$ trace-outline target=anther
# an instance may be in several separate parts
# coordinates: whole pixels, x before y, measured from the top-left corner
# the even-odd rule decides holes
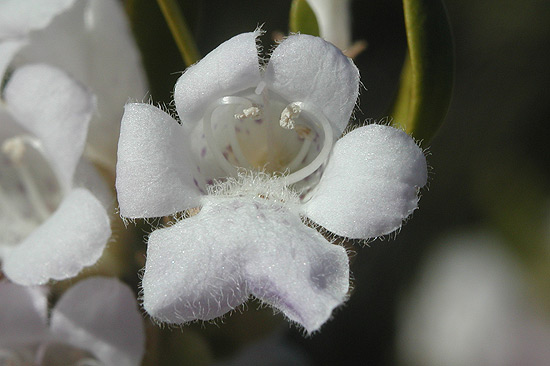
[[[295,102],[290,104],[282,111],[279,122],[280,126],[286,129],[295,129],[295,121],[299,116],[301,112],[301,102]]]
[[[258,106],[253,106],[245,109],[244,108],[242,113],[236,114],[235,113],[234,118],[238,120],[242,120],[248,118],[257,118],[261,117],[261,110]]]

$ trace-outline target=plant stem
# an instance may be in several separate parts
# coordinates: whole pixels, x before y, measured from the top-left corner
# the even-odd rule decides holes
[[[179,6],[176,0],[156,0],[164,16],[175,41],[184,61],[186,66],[190,66],[199,60],[200,56],[196,45]]]

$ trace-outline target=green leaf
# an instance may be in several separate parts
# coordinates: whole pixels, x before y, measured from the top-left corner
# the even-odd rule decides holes
[[[186,66],[160,8],[155,1],[147,0],[125,0],[125,7],[129,17],[133,32],[142,55],[142,61],[148,76],[151,97],[156,103],[169,104],[172,100],[172,91],[175,83]],[[190,1],[180,1],[179,3],[186,15],[186,19],[192,29],[198,25],[198,5]]]
[[[176,0],[156,0],[164,16],[172,34],[186,65],[190,66],[199,60],[200,58],[199,52],[181,9]]]
[[[291,4],[290,14],[289,19],[289,28],[290,32],[295,33],[310,34],[308,35],[318,36],[320,35],[319,28],[316,17],[313,11],[309,5],[306,0],[293,0]]]
[[[444,120],[450,103],[454,79],[454,45],[446,10],[441,0],[403,0],[403,4],[408,46],[408,56],[404,64],[402,71],[400,88],[390,114],[393,118],[395,125],[403,128],[416,139],[428,141],[433,137]]]

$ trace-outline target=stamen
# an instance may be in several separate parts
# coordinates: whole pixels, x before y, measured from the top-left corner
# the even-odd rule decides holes
[[[36,185],[35,181],[32,177],[26,165],[22,162],[26,149],[25,143],[40,144],[25,136],[18,136],[7,140],[2,145],[2,151],[9,157],[13,164],[13,166],[20,179],[32,205],[38,216],[43,221],[45,220],[50,216],[51,212]]]
[[[279,177],[284,185],[291,185],[301,181],[318,171],[326,161],[334,143],[332,126],[324,115],[315,105],[301,101],[282,103],[277,95],[267,96],[270,91],[263,85],[259,85],[254,92],[261,93],[250,97],[227,96],[217,100],[209,106],[202,119],[204,136],[209,150],[219,167],[230,177],[238,176],[239,167],[248,170],[262,170],[271,173],[271,177]],[[260,123],[254,122],[262,115]],[[294,138],[288,130],[295,132]],[[309,181],[306,185],[311,185],[313,181]],[[257,101],[261,98],[265,103]],[[247,136],[240,131],[246,131]]]
[[[262,94],[266,86],[266,85],[265,81],[260,81],[254,92],[257,96],[258,95]]]
[[[280,126],[286,129],[295,129],[295,121],[301,113],[301,108],[302,102],[294,102],[290,104],[282,111],[279,122]]]
[[[303,142],[299,152],[298,153],[294,158],[288,165],[287,169],[290,171],[294,171],[296,169],[306,156],[311,146],[312,140],[312,138],[305,138]]]
[[[222,169],[231,176],[236,175],[237,171],[236,167],[231,164],[223,155],[223,153],[214,139],[212,127],[212,115],[215,109],[227,105],[244,105],[243,114],[245,113],[245,110],[250,110],[250,113],[254,113],[254,108],[256,108],[249,99],[241,97],[232,96],[228,96],[219,99],[211,105],[204,115],[203,124],[204,132],[207,144]],[[244,166],[250,166],[240,148],[240,146],[235,135],[234,129],[230,129],[232,132],[230,136],[231,140],[231,145],[232,150],[240,164]]]
[[[245,110],[244,108],[242,113],[236,114],[234,115],[235,119],[240,120],[242,120],[248,118],[261,118],[262,113],[260,108],[256,106],[255,106],[247,108]]]
[[[327,118],[313,105],[303,102],[296,102],[291,104],[299,105],[300,113],[305,113],[311,116],[310,120],[317,125],[318,129],[323,131],[323,145],[318,155],[306,166],[299,170],[292,173],[284,178],[287,185],[296,183],[311,175],[327,160],[333,145],[333,130],[331,125]],[[302,146],[301,150],[289,165],[294,165],[299,162],[298,158],[303,152],[306,147]],[[311,140],[306,138],[304,145],[306,145]]]

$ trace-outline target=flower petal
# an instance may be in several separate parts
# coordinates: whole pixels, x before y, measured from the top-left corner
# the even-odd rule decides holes
[[[348,123],[358,96],[359,86],[359,71],[352,61],[348,58],[336,47],[320,38],[307,35],[298,34],[290,36],[285,40],[273,51],[264,76],[269,88],[293,102],[299,101],[313,103],[326,116],[338,133],[342,133]]]
[[[77,166],[74,176],[74,187],[77,188],[81,187],[90,191],[101,203],[108,212],[114,212],[114,208],[115,198],[111,187],[107,183],[95,166],[86,159],[82,158]]]
[[[55,213],[39,227],[35,230],[21,243],[5,254],[3,269],[7,277],[14,282],[25,285],[45,284],[49,279],[60,280],[72,277],[78,274],[82,269],[95,263],[101,255],[108,239],[111,234],[109,218],[101,203],[87,190],[78,188],[70,192],[65,198]]]
[[[257,86],[260,81],[260,70],[256,43],[256,39],[261,33],[260,29],[254,32],[244,33],[236,36],[223,43],[208,54],[196,64],[187,69],[183,75],[177,81],[174,93],[174,99],[178,113],[183,123],[195,123],[201,119],[209,103],[225,96],[235,94],[240,91]]]
[[[48,333],[47,326],[47,298],[43,288],[37,287],[25,287],[4,281],[0,281],[0,318],[0,346],[4,347],[8,346],[27,345],[45,339]]]
[[[24,40],[11,40],[7,41],[2,41],[0,44],[0,81],[2,81],[4,77],[6,71],[14,56],[26,43]]]
[[[303,207],[303,213],[315,222],[332,232],[345,237],[366,239],[387,234],[399,228],[404,220],[418,207],[418,190],[427,183],[427,168],[424,153],[405,132],[388,126],[372,124],[352,131],[336,143],[332,155],[313,196]]]
[[[129,99],[142,100],[147,92],[146,79],[139,54],[121,2],[114,0],[87,0],[78,2],[54,19],[49,26],[42,30],[31,34],[29,46],[22,50],[19,56],[25,62],[42,62],[60,68],[88,87],[97,97],[97,112],[90,125],[86,155],[114,170],[116,160],[116,149],[123,106]]]
[[[154,319],[172,323],[182,323],[197,319],[208,320],[222,315],[244,302],[250,294],[279,309],[291,320],[300,324],[309,332],[317,330],[330,316],[333,309],[344,301],[349,285],[349,269],[347,255],[343,248],[329,243],[316,231],[304,225],[297,214],[293,214],[289,209],[262,199],[224,198],[214,197],[207,200],[200,213],[178,223],[171,227],[155,231],[150,235],[145,273],[143,278],[144,308]]]
[[[32,30],[40,29],[46,27],[52,20],[55,16],[69,8],[77,0],[50,0],[46,2],[42,0],[2,0],[0,3],[0,38],[15,38],[24,36]]]
[[[351,45],[351,32],[350,7],[349,0],[307,0],[316,16],[320,29],[320,34],[322,38],[332,43],[343,51]]]
[[[118,280],[113,278],[94,277],[81,281],[69,289],[60,299],[52,311],[51,324],[51,330],[54,336],[59,340],[90,352],[105,365],[135,366],[139,365],[144,353],[145,340],[144,329],[141,315],[137,307],[135,296],[129,288]]]
[[[150,217],[157,217],[172,214],[198,205],[201,193],[194,184],[191,172],[196,169],[186,150],[186,137],[185,130],[170,116],[161,110],[148,104],[133,103],[125,105],[125,112],[123,116],[119,143],[118,154],[116,186],[120,208],[120,215],[127,218]]]
[[[89,122],[95,107],[95,101],[92,95],[80,85],[59,70],[46,65],[32,65],[18,68],[14,73],[5,89],[5,99],[8,108],[14,119],[41,140],[46,155],[51,162],[62,186],[66,189],[70,188],[74,171],[83,151]]]

